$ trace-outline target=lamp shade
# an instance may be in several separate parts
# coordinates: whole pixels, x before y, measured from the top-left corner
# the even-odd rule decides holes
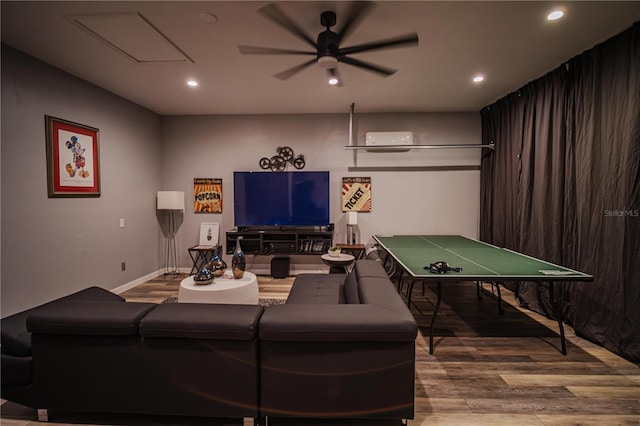
[[[184,191],[157,191],[157,210],[179,210],[184,211]]]
[[[351,211],[347,212],[347,225],[357,225],[357,212],[355,211]]]

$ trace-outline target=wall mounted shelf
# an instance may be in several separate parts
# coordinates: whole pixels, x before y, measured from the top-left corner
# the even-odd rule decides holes
[[[375,146],[351,145],[343,146],[347,150],[356,150],[379,151],[385,152],[392,151],[407,151],[413,149],[447,149],[470,148],[484,148],[492,150],[495,150],[495,144],[459,144],[457,145],[409,145],[411,146],[403,145],[379,145]]]

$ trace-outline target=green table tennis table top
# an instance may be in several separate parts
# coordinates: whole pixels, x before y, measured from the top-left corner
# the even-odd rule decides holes
[[[496,246],[459,235],[405,235],[383,236],[377,235],[373,238],[414,278],[441,280],[508,281],[593,281],[593,276]],[[430,273],[428,265],[440,261],[445,261],[452,267],[462,267],[462,272],[450,271],[444,274]]]

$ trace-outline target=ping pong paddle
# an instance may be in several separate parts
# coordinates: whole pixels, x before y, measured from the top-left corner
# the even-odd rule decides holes
[[[428,269],[430,272],[442,274],[450,271],[457,272],[461,272],[463,268],[459,267],[451,267],[447,262],[443,261],[437,261],[439,262],[432,263],[428,266],[425,266],[424,269]]]

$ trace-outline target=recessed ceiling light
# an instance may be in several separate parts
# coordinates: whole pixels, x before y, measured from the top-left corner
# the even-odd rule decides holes
[[[331,85],[337,85],[339,81],[337,77],[333,76],[329,78],[328,83]]]
[[[547,15],[547,20],[552,21],[554,21],[560,19],[564,16],[564,11],[560,10],[554,10]]]
[[[187,83],[188,86],[192,87],[196,87],[198,86],[198,82],[194,80],[188,80]]]
[[[213,23],[217,22],[218,19],[217,16],[211,13],[207,12],[203,12],[199,14],[200,19],[205,22],[209,23]]]
[[[477,75],[473,77],[472,81],[475,83],[480,83],[484,81],[484,76],[482,75]]]

